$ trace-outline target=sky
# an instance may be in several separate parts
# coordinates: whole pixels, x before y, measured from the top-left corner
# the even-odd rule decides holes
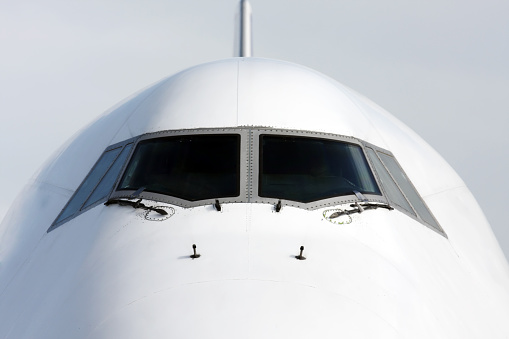
[[[509,0],[413,0],[341,0],[252,0],[254,56],[286,60],[313,68],[352,88],[379,104],[413,129],[443,156],[459,174],[479,202],[505,254],[509,259],[509,222],[505,215],[506,203],[509,199],[509,45]],[[233,56],[234,20],[237,0],[156,0],[20,1],[0,0],[0,188],[0,220],[4,216],[15,197],[42,164],[58,147],[114,104],[131,94],[162,78],[194,65]]]

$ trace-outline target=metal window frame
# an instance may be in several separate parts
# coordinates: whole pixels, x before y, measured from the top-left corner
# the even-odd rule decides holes
[[[343,142],[360,146],[378,187],[382,195],[370,194],[363,194],[369,202],[375,202],[392,205],[399,211],[419,222],[446,238],[446,234],[394,155],[390,151],[351,136],[345,136],[322,132],[295,130],[253,126],[243,126],[234,128],[210,128],[171,130],[149,133],[134,137],[107,147],[91,168],[87,175],[55,219],[47,232],[51,231],[79,215],[112,198],[128,198],[136,191],[132,190],[116,191],[127,166],[130,162],[139,142],[151,139],[175,136],[192,135],[238,134],[240,138],[239,196],[233,197],[218,198],[220,203],[262,203],[275,205],[281,202],[281,206],[289,206],[309,210],[314,210],[331,206],[359,202],[358,197],[354,194],[322,199],[306,203],[283,199],[262,197],[258,196],[260,168],[260,136],[267,135],[304,137],[324,139]],[[90,175],[92,171],[106,152],[122,147],[119,153],[82,204],[79,210],[63,220],[56,222]],[[379,155],[380,152],[393,158],[428,211],[438,226],[437,228],[423,220]],[[132,147],[122,167],[108,196],[84,208],[83,207],[120,155],[125,147],[132,143]],[[368,148],[373,150],[378,159],[412,209],[415,215],[391,201],[388,197],[386,189],[382,184],[379,175],[367,153]],[[151,192],[142,192],[139,197],[145,199],[157,201],[187,208],[210,205],[214,204],[217,199],[207,199],[195,201],[189,201],[184,199]]]
[[[238,134],[240,137],[240,158],[239,175],[240,179],[239,186],[239,195],[234,197],[229,197],[199,200],[195,201],[191,201],[180,198],[157,193],[147,192],[142,192],[139,196],[139,198],[158,201],[186,208],[194,207],[214,204],[217,199],[222,203],[234,203],[247,202],[247,186],[248,182],[247,177],[247,169],[246,165],[248,161],[249,154],[249,149],[246,144],[248,139],[248,130],[241,128],[216,128],[212,129],[201,129],[179,130],[164,131],[145,134],[139,137],[133,146],[133,150],[137,147],[140,142],[145,140],[175,136],[192,135],[211,135]],[[136,190],[126,190],[118,191],[118,185],[124,173],[125,169],[123,169],[115,184],[114,189],[109,198],[126,198],[131,196]],[[126,164],[129,163],[135,151],[133,151],[127,159]],[[247,152],[243,152],[243,150],[248,150]]]
[[[359,200],[353,192],[349,195],[340,196],[322,199],[306,203],[283,199],[260,197],[258,193],[259,187],[260,163],[260,137],[263,135],[289,136],[314,138],[332,140],[357,145],[361,148],[364,156],[367,160],[367,156],[363,145],[361,141],[353,137],[336,135],[328,133],[296,130],[261,128],[250,128],[250,135],[251,155],[250,162],[250,202],[257,203],[277,204],[280,200],[282,206],[290,206],[310,210],[314,210],[330,206],[358,202]],[[374,174],[375,182],[383,195],[367,194],[363,194],[368,201],[388,204],[388,200],[383,194],[381,183]],[[367,163],[372,173],[376,173],[368,160]]]
[[[309,131],[265,128],[267,127],[240,127],[236,128],[217,128],[177,130],[163,131],[145,134],[139,137],[135,142],[133,149],[134,151],[141,141],[169,136],[192,135],[235,134],[240,134],[240,194],[236,197],[217,198],[222,203],[263,203],[275,205],[281,200],[282,206],[291,206],[309,210],[315,210],[320,208],[342,204],[353,203],[360,200],[354,194],[323,199],[307,203],[298,202],[289,200],[263,197],[258,196],[259,174],[259,161],[260,157],[259,146],[259,137],[263,134],[298,136],[334,140],[357,145],[361,147],[364,157],[368,159],[362,141],[357,138],[326,133]],[[154,200],[186,208],[208,205],[215,203],[215,199],[207,199],[195,201],[190,201],[176,197],[150,192],[142,192],[139,197],[145,199]],[[388,200],[383,193],[383,189],[369,160],[368,164],[382,195],[364,194],[368,201],[389,204]],[[127,190],[117,191],[118,185],[123,174],[123,171],[118,178],[114,189],[109,198],[125,198],[131,196],[136,190]],[[125,163],[129,163],[134,152],[133,150]]]

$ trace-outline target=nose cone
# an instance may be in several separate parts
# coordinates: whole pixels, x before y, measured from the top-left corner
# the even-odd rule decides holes
[[[83,257],[72,255],[61,261],[66,271],[79,266],[74,279],[78,287],[69,292],[55,314],[47,315],[49,323],[66,322],[68,333],[54,325],[49,327],[48,338],[71,334],[76,338],[77,328],[81,329],[84,338],[160,338],[164,337],[185,338],[308,338],[312,337],[333,338],[345,336],[359,338],[398,338],[400,331],[408,333],[422,329],[420,323],[433,318],[427,310],[427,302],[419,296],[410,277],[399,271],[395,262],[384,257],[380,230],[389,231],[383,237],[392,238],[393,225],[409,219],[399,212],[384,210],[354,216],[349,228],[324,221],[322,210],[309,211],[285,206],[278,214],[269,204],[224,204],[220,213],[210,206],[187,209],[175,207],[175,213],[164,221],[151,221],[144,218],[144,213],[125,206],[109,206],[83,215],[81,220],[90,226],[87,232],[95,235],[85,237],[74,219],[57,232],[67,240],[68,247],[81,248]],[[305,260],[295,259],[303,244]],[[198,259],[190,258],[193,253],[192,244],[197,244]],[[95,238],[92,244],[83,245],[84,240]],[[52,250],[57,253],[63,250],[59,244]],[[50,290],[60,290],[53,282]]]
[[[315,287],[289,282],[240,279],[197,282],[157,291],[131,303],[114,314],[92,333],[93,338],[109,338],[113,337],[132,338],[252,338],[336,338],[345,336],[351,338],[399,338],[398,333],[383,316],[358,303],[347,296],[333,293]]]

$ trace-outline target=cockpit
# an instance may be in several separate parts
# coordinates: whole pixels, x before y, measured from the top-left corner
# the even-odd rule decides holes
[[[288,200],[304,203],[308,203],[324,199],[350,195],[356,191],[365,194],[382,195],[360,146],[342,141],[308,137],[268,135],[260,135],[260,155],[258,181],[258,195],[262,197]]]
[[[137,197],[166,203],[186,208],[221,203],[261,203],[290,206],[309,210],[361,201],[385,204],[393,207],[441,234],[445,234],[391,152],[382,149],[356,138],[323,133],[250,127],[236,128],[185,130],[150,133],[113,145],[107,148],[51,226],[48,232],[91,208],[114,199]]]
[[[197,135],[170,136],[145,140],[139,143],[118,185],[117,191],[130,191],[145,187],[144,191],[162,195],[174,197],[193,202],[210,199],[238,197],[240,193],[240,136],[235,134]]]

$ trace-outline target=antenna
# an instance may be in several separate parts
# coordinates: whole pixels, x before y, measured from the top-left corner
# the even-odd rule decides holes
[[[234,56],[241,57],[252,57],[252,48],[251,11],[251,6],[248,0],[241,0],[239,4],[238,11],[236,18],[236,22],[235,35],[236,33],[234,52]]]

